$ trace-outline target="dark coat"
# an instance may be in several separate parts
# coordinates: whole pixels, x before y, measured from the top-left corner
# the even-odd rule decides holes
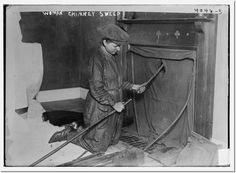
[[[132,86],[129,82],[123,82],[122,75],[122,71],[121,66],[119,62],[118,56],[113,56],[107,53],[104,48],[100,48],[93,57],[91,57],[89,64],[89,81],[90,89],[87,96],[86,101],[86,108],[84,116],[84,120],[86,127],[94,123],[105,116],[114,109],[111,107],[117,102],[122,102],[122,90],[125,89],[131,90]],[[102,151],[106,151],[109,145],[118,143],[121,131],[122,124],[123,118],[122,113],[116,113],[110,117],[106,120],[99,124],[86,135],[83,138],[83,146],[87,149],[92,152]]]

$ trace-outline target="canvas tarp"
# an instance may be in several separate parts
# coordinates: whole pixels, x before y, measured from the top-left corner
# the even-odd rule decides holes
[[[161,140],[166,146],[181,146],[185,145],[192,129],[193,113],[193,97],[194,71],[196,52],[191,50],[185,50],[167,49],[154,47],[136,46],[131,46],[130,49],[131,54],[131,59],[133,59],[133,83],[141,83],[145,82],[155,73],[162,63],[164,63],[165,67],[153,81],[144,94],[135,97],[135,101],[136,115],[139,134],[145,136],[150,136],[150,133],[156,137],[166,130],[173,122],[179,114],[179,119],[169,131]]]

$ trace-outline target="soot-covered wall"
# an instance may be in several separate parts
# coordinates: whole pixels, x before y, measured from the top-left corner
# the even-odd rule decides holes
[[[101,12],[95,12],[93,16],[86,15],[82,16],[74,15],[68,15],[68,12],[64,12],[60,15],[52,14],[45,14],[41,12],[22,12],[21,15],[20,25],[22,34],[22,42],[29,43],[41,43],[42,47],[43,61],[44,71],[42,84],[40,90],[48,90],[64,88],[81,87],[88,88],[87,73],[87,68],[89,56],[98,45],[99,40],[99,36],[95,29],[98,27],[110,23],[115,23],[116,16],[114,14],[107,16],[101,15]]]

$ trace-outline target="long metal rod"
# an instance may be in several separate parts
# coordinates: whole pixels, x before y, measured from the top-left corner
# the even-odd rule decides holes
[[[80,158],[78,158],[74,160],[64,163],[60,165],[57,166],[59,167],[66,167],[74,165],[76,163],[89,159],[99,156],[103,155],[103,153],[102,153],[96,152],[98,153],[91,154],[87,156]]]
[[[77,138],[84,134],[98,124],[112,115],[117,111],[115,110],[112,111],[107,115],[103,118],[99,120],[93,124],[86,128],[82,131],[69,140],[64,143],[44,156],[30,165],[32,167],[36,165],[49,157],[67,145]],[[133,99],[129,99],[128,101],[123,104],[126,105]]]
[[[77,159],[79,159],[83,156],[89,151],[85,150]]]
[[[154,75],[146,82],[142,85],[145,86],[147,86],[159,73],[162,69],[163,67],[164,69],[164,64],[162,64],[158,69]]]
[[[134,113],[135,121],[135,125],[137,132],[138,136],[140,134],[139,131],[139,125],[137,115],[137,110],[136,105],[135,94],[133,91],[133,101]],[[134,76],[134,69],[135,71],[134,66],[134,61],[133,54],[131,54],[131,63],[132,77],[132,83],[136,82],[135,81]]]
[[[112,111],[111,111],[108,115],[91,125],[85,129],[81,132],[76,135],[72,138],[61,145],[47,154],[45,155],[41,158],[30,165],[31,167],[35,166],[52,155],[54,154],[61,149],[70,143],[74,140],[82,135],[98,124],[112,115],[117,111],[114,110]],[[157,75],[164,66],[163,63],[161,66],[153,76],[146,82],[145,81],[145,86],[149,84]],[[128,101],[123,104],[126,105],[133,99],[129,99]],[[132,64],[133,66],[133,63]],[[137,124],[136,125],[137,127]]]
[[[154,140],[146,147],[145,147],[144,151],[148,150],[151,146],[166,134],[176,123],[182,116],[185,109],[189,101],[192,91],[192,80],[191,80],[189,89],[189,93],[186,101],[183,107],[174,121],[170,124],[168,128],[159,135],[161,136],[159,136]]]

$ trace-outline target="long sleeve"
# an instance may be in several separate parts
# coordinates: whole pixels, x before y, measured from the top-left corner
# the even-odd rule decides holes
[[[113,106],[115,103],[111,95],[106,91],[104,87],[103,74],[103,66],[101,60],[97,57],[92,57],[90,61],[89,72],[90,70],[90,77],[89,82],[91,95],[100,103],[102,104],[109,105]]]
[[[132,85],[130,82],[126,81],[124,81],[121,86],[122,89],[125,90],[132,90],[133,83]]]

